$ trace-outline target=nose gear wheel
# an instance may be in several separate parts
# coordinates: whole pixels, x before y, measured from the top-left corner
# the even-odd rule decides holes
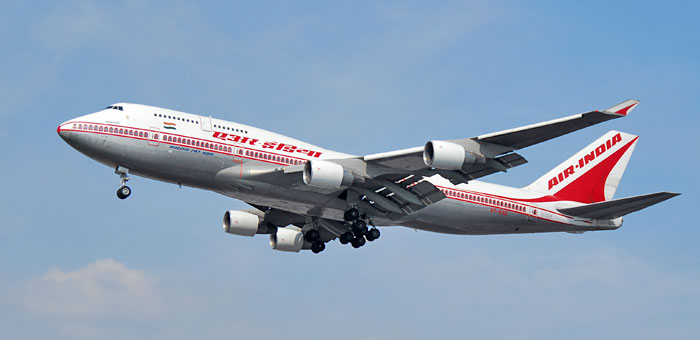
[[[115,169],[115,173],[120,176],[120,186],[117,192],[117,197],[122,200],[128,198],[131,194],[131,189],[125,184],[131,179],[127,176],[129,169],[119,166]]]

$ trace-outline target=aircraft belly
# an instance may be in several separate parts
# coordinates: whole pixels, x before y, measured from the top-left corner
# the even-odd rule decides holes
[[[520,232],[524,227],[528,227],[533,222],[529,222],[526,215],[521,214],[503,209],[485,206],[451,199],[447,198],[420,211],[415,221],[407,223],[412,227],[425,230],[443,232],[447,232],[446,229],[456,234],[480,234],[503,233],[515,233]]]

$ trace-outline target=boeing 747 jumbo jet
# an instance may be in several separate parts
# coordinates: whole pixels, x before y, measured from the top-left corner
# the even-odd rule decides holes
[[[619,199],[613,197],[639,137],[624,132],[610,131],[532,183],[522,188],[507,187],[476,180],[524,164],[526,160],[514,151],[599,123],[628,115],[640,102],[629,100],[601,111],[592,111],[546,122],[464,139],[428,141],[424,146],[364,156],[357,156],[329,150],[295,139],[243,124],[151,106],[123,103],[111,105],[100,111],[73,119],[59,125],[57,131],[61,138],[81,153],[114,169],[122,180],[116,195],[121,199],[129,197],[132,191],[126,184],[130,174],[216,192],[248,203],[254,209],[225,211],[222,227],[226,233],[247,236],[270,234],[270,247],[277,250],[295,252],[306,248],[318,253],[324,250],[326,243],[335,239],[358,248],[381,237],[377,226],[396,225],[447,234],[499,234],[557,232],[581,233],[589,231],[618,229],[622,224],[622,216],[674,197],[676,193],[662,192]]]

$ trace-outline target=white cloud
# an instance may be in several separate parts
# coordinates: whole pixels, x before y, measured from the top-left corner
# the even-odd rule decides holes
[[[28,280],[20,289],[13,289],[25,315],[22,319],[39,320],[47,331],[69,338],[226,338],[276,338],[284,329],[297,329],[313,320],[315,334],[334,334],[338,339],[456,337],[466,329],[475,338],[554,338],[565,336],[569,338],[614,337],[655,338],[666,334],[674,338],[686,338],[699,328],[683,317],[698,312],[696,303],[700,298],[700,278],[683,272],[666,270],[627,253],[611,250],[542,252],[536,251],[520,256],[489,250],[462,249],[437,253],[404,245],[392,248],[398,252],[380,256],[368,249],[369,253],[343,252],[348,258],[310,258],[301,254],[278,254],[269,257],[276,260],[263,266],[242,266],[230,261],[220,266],[229,274],[205,275],[197,272],[159,277],[148,272],[133,269],[113,259],[99,260],[74,270],[51,268],[42,275]],[[360,314],[364,320],[360,329],[349,328],[338,334],[337,326]],[[291,339],[309,336],[303,331],[284,335]],[[339,265],[345,270],[329,270]]]
[[[65,271],[55,267],[50,269],[40,277],[31,279],[24,289],[22,302],[27,309],[33,312],[61,318],[84,318],[91,319],[119,315],[129,315],[139,318],[150,318],[157,317],[162,310],[162,299],[156,287],[158,280],[142,271],[128,268],[123,264],[112,259],[103,259],[91,263],[84,267],[71,271]]]

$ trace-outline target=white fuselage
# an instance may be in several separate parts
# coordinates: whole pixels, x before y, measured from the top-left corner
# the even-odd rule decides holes
[[[242,124],[150,106],[131,104],[115,104],[114,107],[67,121],[58,127],[59,135],[80,152],[112,168],[120,166],[132,173],[157,180],[210,190],[256,205],[274,208],[302,215],[314,216],[341,221],[347,206],[345,201],[337,197],[337,193],[319,193],[304,185],[284,186],[262,181],[254,175],[280,168],[300,167],[308,160],[358,158],[355,156],[329,150],[285,136]],[[563,231],[574,232],[615,229],[621,225],[621,218],[614,220],[596,220],[577,218],[559,213],[556,209],[580,205],[580,203],[559,200],[536,192],[477,181],[455,185],[436,174],[425,179],[440,189],[447,198],[398,220],[392,220],[378,216],[372,217],[376,225],[399,225],[436,232],[458,234],[491,234]],[[287,176],[302,176],[300,171]]]

